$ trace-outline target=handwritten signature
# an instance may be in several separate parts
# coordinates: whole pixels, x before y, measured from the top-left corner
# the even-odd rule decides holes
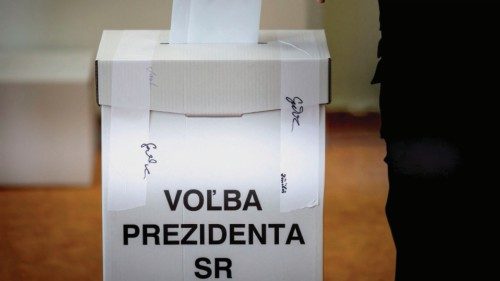
[[[293,120],[292,121],[292,127],[291,131],[293,132],[295,125],[300,126],[300,113],[301,115],[304,111],[304,107],[302,106],[303,102],[303,100],[302,99],[298,97],[294,97],[293,99],[289,97],[286,97],[286,100],[291,104]]]
[[[158,163],[157,161],[151,153],[151,149],[157,150],[157,145],[153,143],[145,143],[141,145],[141,148],[145,149],[145,153],[147,157],[147,162],[148,163],[144,164],[144,178],[142,179],[146,179],[147,175],[150,175],[149,165]]]
[[[287,192],[287,180],[286,176],[288,176],[284,173],[281,173],[281,193],[284,194]]]
[[[157,87],[159,86],[155,83],[155,79],[157,75],[155,72],[154,72],[152,67],[148,67],[147,69],[148,73],[150,87]]]

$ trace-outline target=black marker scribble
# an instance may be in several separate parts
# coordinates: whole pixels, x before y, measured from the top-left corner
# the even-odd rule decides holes
[[[150,173],[149,166],[151,164],[155,164],[158,162],[150,152],[151,149],[157,149],[157,145],[153,143],[145,143],[141,145],[141,148],[146,148],[145,153],[147,157],[147,162],[144,166],[144,178],[142,179],[146,179],[147,175],[151,174]]]
[[[303,100],[302,99],[298,97],[294,97],[293,99],[289,97],[286,97],[286,100],[291,104],[293,120],[292,121],[292,126],[291,131],[293,132],[295,124],[298,126],[300,126],[300,113],[301,115],[304,111],[304,107],[302,106],[303,102]]]

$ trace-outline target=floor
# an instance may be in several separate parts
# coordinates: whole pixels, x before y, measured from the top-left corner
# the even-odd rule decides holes
[[[384,206],[387,193],[386,169],[382,160],[384,156],[384,143],[378,138],[379,116],[352,117],[348,115],[337,114],[328,116],[326,166],[325,241],[325,250],[324,257],[325,269],[324,280],[341,281],[364,281],[393,280],[395,253],[384,212]],[[6,281],[15,280],[99,280],[102,275],[100,193],[99,174],[100,166],[96,165],[96,175],[93,186],[89,189],[43,188],[18,188],[0,187],[0,280]]]

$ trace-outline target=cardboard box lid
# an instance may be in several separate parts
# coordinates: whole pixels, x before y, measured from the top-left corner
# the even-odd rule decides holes
[[[149,62],[154,73],[154,87],[150,87],[150,110],[192,115],[225,116],[241,115],[247,113],[280,109],[280,100],[282,89],[282,72],[285,65],[308,62],[317,64],[319,69],[318,73],[319,93],[312,91],[305,95],[318,95],[320,104],[330,103],[330,56],[323,30],[268,30],[260,32],[259,44],[168,44],[169,31],[126,31],[108,30],[103,33],[96,60],[97,98],[100,105],[114,106],[112,96],[112,70],[114,65]],[[156,32],[154,36],[156,42],[152,55],[144,55],[141,39],[147,33]],[[128,55],[117,54],[117,48],[123,48],[125,33],[128,38],[125,42]]]

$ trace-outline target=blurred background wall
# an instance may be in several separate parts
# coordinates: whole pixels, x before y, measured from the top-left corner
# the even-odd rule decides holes
[[[370,85],[378,60],[376,56],[380,36],[379,25],[378,0],[326,0],[327,4],[324,13],[324,27],[326,31],[330,49],[333,59],[333,84],[334,102],[330,107],[337,111],[344,111],[356,114],[361,114],[369,112],[378,112],[379,85]]]
[[[103,29],[169,29],[172,0],[0,0],[0,51],[18,50],[77,49],[86,49],[95,53]],[[335,102],[330,106],[331,110],[361,114],[378,110],[378,86],[369,85],[376,63],[376,51],[379,35],[377,0],[328,0],[325,6],[316,4],[314,0],[263,0],[261,29],[301,29],[305,28],[318,29],[326,28],[330,48],[334,62],[333,80]]]

